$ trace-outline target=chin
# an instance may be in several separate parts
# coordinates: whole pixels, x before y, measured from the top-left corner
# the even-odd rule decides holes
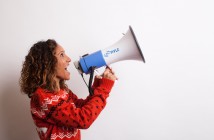
[[[66,80],[70,80],[70,76],[69,78],[64,79]]]
[[[70,76],[66,77],[58,77],[58,79],[63,80],[70,80]]]
[[[70,75],[66,77],[66,80],[70,80]]]
[[[70,76],[68,77],[63,77],[62,80],[70,80]]]

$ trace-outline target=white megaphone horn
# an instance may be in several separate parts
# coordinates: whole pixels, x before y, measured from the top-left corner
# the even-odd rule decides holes
[[[86,74],[90,73],[90,68],[92,67],[99,68],[103,66],[106,66],[119,61],[128,60],[136,60],[141,61],[145,63],[145,60],[143,54],[135,36],[135,35],[131,26],[129,26],[129,30],[127,32],[119,41],[112,45],[102,50],[97,51],[91,54],[85,55],[81,57],[79,61],[75,61],[74,64],[76,68],[79,72],[80,74],[84,73]]]

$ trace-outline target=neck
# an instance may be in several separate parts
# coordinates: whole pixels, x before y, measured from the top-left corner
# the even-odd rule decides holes
[[[56,83],[56,89],[54,90],[59,91],[60,89],[60,80],[57,78],[55,79]]]

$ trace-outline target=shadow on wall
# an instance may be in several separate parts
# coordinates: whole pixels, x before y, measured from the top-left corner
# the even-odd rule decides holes
[[[20,93],[20,89],[17,81],[10,81],[5,84],[1,90],[1,99],[2,97],[0,104],[1,108],[2,108],[0,113],[2,117],[1,120],[2,121],[1,126],[3,131],[5,131],[0,135],[4,134],[3,138],[6,140],[37,140],[39,139],[36,133],[36,130],[31,117],[30,110],[30,101],[28,97],[27,96]],[[1,139],[3,137],[1,136],[0,136]]]

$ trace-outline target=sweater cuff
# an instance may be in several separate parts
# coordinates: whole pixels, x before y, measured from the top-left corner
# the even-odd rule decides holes
[[[100,87],[103,87],[110,91],[111,91],[112,88],[114,84],[114,81],[106,78],[102,78],[101,80],[100,78],[100,84],[99,82]]]

